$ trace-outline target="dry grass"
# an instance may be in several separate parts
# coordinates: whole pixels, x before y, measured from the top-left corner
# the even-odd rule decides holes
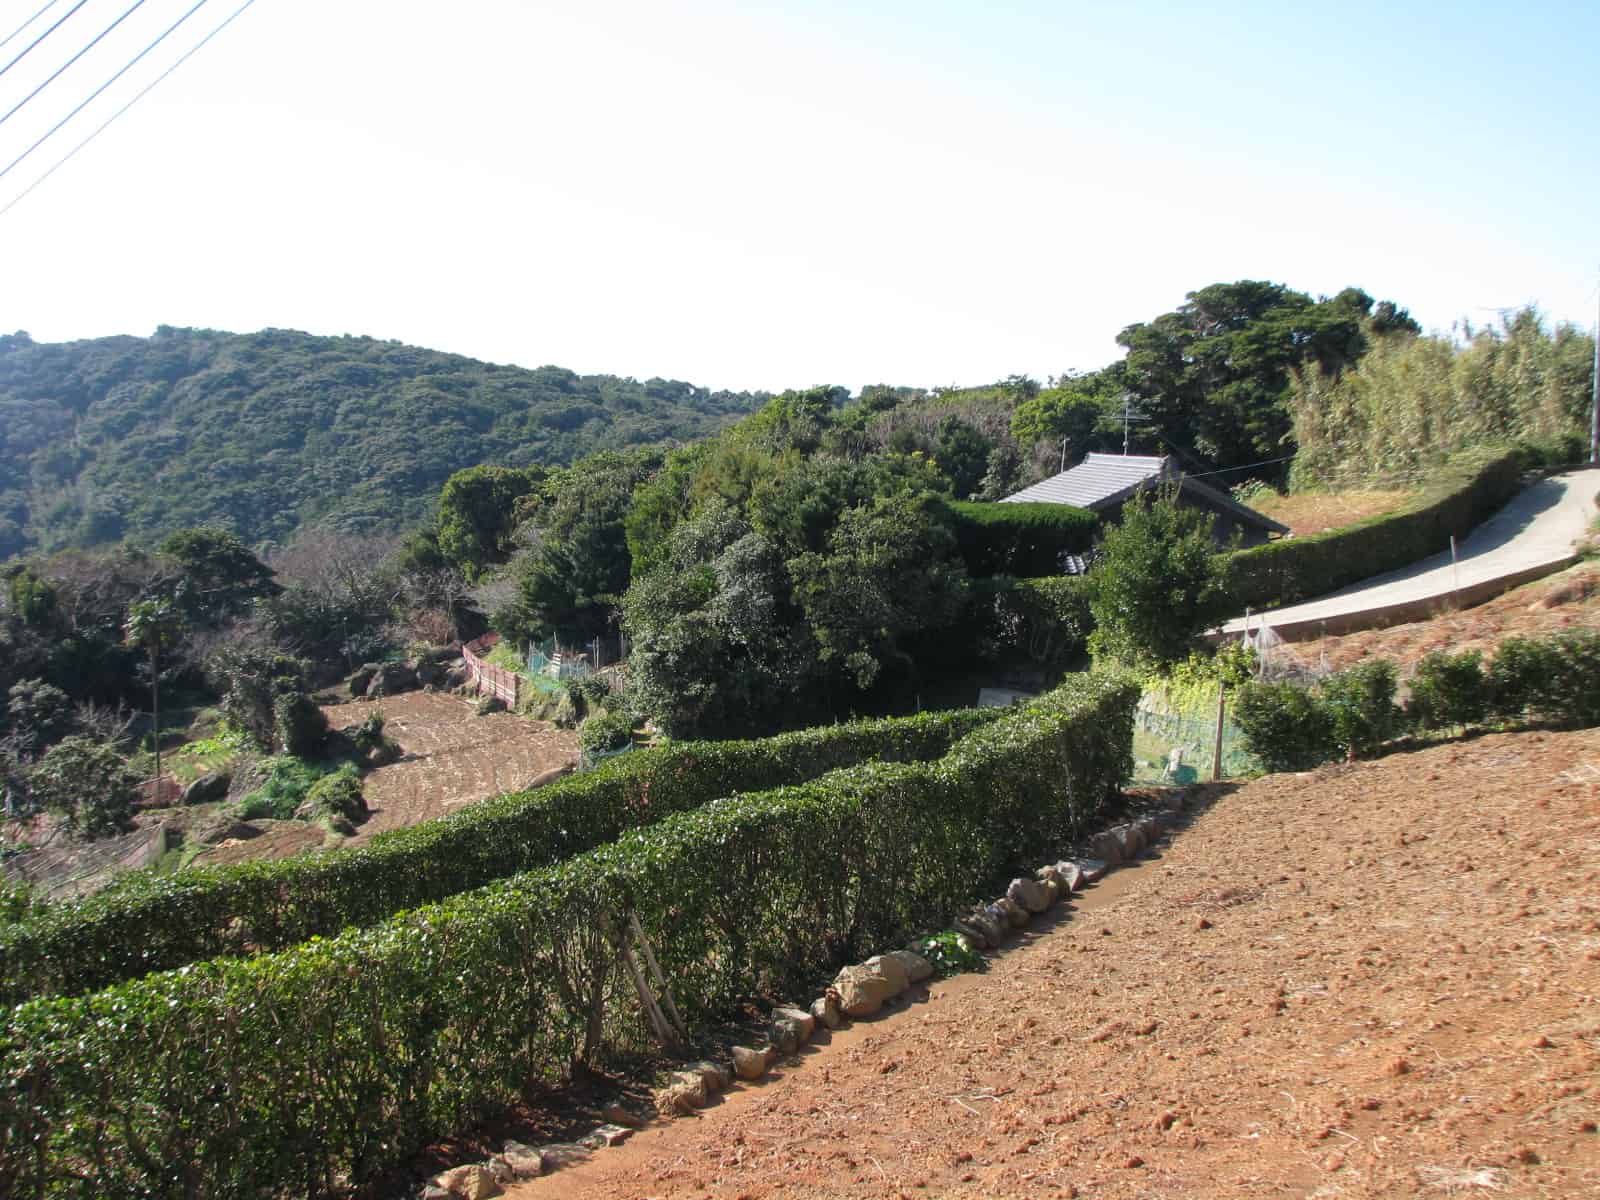
[[[1394,511],[1418,493],[1406,490],[1356,490],[1339,492],[1308,492],[1281,496],[1269,494],[1251,502],[1251,507],[1290,528],[1297,535],[1304,535],[1341,527],[1371,517]]]

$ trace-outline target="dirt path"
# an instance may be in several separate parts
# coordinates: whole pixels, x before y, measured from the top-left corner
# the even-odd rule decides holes
[[[477,716],[471,701],[443,693],[409,692],[373,702],[359,701],[324,708],[334,728],[360,723],[375,706],[383,709],[386,735],[400,743],[406,758],[373,771],[363,780],[363,790],[373,813],[349,844],[358,844],[378,832],[411,825],[450,813],[465,805],[503,792],[521,789],[540,773],[578,760],[577,734],[507,713]]]
[[[1158,856],[1091,889],[1052,929],[1026,935],[984,973],[937,984],[887,1016],[846,1029],[761,1085],[736,1090],[700,1116],[651,1126],[623,1146],[510,1191],[521,1200],[617,1197],[1020,1196],[1168,1197],[1596,1196],[1600,1187],[1600,732],[1497,735],[1372,762],[1259,780],[1223,796]]]

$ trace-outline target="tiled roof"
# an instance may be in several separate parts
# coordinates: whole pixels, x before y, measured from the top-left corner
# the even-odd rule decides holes
[[[1001,502],[1038,502],[1064,504],[1099,512],[1126,500],[1142,487],[1166,477],[1179,478],[1183,490],[1191,495],[1204,497],[1216,507],[1233,513],[1236,518],[1276,533],[1288,534],[1287,527],[1236,501],[1228,493],[1172,469],[1166,456],[1143,456],[1089,453],[1079,465],[1004,498]]]
[[[1163,456],[1140,456],[1091,453],[1077,466],[1005,498],[1000,502],[1039,502],[1063,504],[1095,510],[1124,498],[1148,480],[1159,478],[1166,473],[1167,459]]]

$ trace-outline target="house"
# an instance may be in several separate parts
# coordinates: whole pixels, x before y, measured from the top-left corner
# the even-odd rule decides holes
[[[1215,516],[1214,532],[1219,545],[1230,545],[1237,534],[1243,547],[1257,545],[1290,532],[1287,527],[1234,500],[1226,491],[1215,488],[1175,468],[1170,457],[1089,453],[1080,464],[1002,499],[1001,503],[1024,502],[1065,504],[1094,511],[1106,523],[1116,522],[1125,503],[1146,488],[1175,484],[1180,505],[1201,508]]]

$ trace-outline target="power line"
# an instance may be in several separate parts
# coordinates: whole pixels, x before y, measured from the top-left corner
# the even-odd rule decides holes
[[[109,34],[135,11],[144,4],[146,0],[134,0],[133,4],[92,40],[7,112],[4,116],[0,116],[0,126],[66,71]]]
[[[88,145],[151,91],[221,32],[252,5],[256,0],[246,0],[243,4],[205,37],[135,95],[121,108],[98,127],[0,210],[0,217],[7,213]]]
[[[1238,466],[1196,473],[1189,473],[1187,478],[1197,478],[1246,470],[1265,465],[1270,465],[1292,460],[1296,455],[1287,455],[1281,457]]]
[[[88,0],[79,0],[73,7],[18,54],[0,70],[1,77],[18,62],[43,41],[62,24],[86,4]],[[31,18],[29,23],[39,15],[35,13],[35,18]],[[21,28],[16,32],[21,33]]]
[[[0,179],[2,179],[60,129],[155,48],[209,0],[199,0],[192,7],[120,69],[12,161],[0,170]]]
[[[60,0],[48,0],[45,4],[2,41],[0,41],[0,49],[8,44],[35,22],[41,16],[56,4]]]

